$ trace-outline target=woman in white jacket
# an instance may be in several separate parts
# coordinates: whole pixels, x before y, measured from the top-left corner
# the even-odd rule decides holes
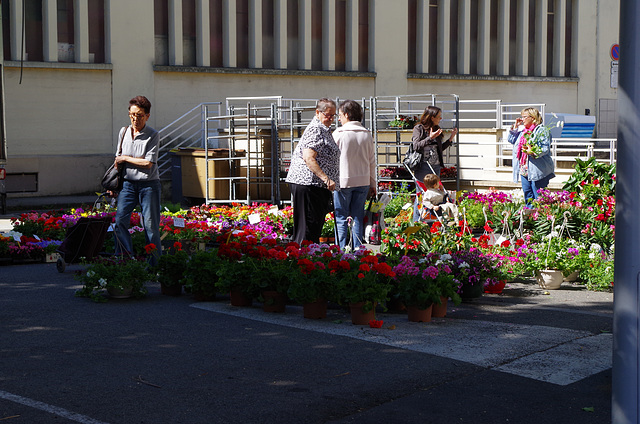
[[[343,249],[349,244],[349,228],[348,217],[353,218],[352,243],[353,250],[357,248],[364,243],[364,206],[368,196],[376,196],[376,175],[375,146],[370,132],[362,126],[362,108],[359,103],[352,100],[344,100],[339,107],[339,119],[342,125],[334,131],[333,136],[340,150],[340,189],[334,192],[335,219],[339,246]]]

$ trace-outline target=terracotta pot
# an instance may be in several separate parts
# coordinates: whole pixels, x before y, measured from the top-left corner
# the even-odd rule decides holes
[[[540,287],[544,289],[552,290],[559,289],[562,284],[563,280],[563,276],[562,271],[549,269],[544,270],[536,271],[536,279]]]
[[[431,322],[432,314],[432,310],[433,304],[428,307],[424,309],[420,309],[419,307],[413,305],[407,306],[408,320],[411,322]]]
[[[366,302],[358,302],[356,303],[350,303],[350,310],[351,314],[352,324],[357,325],[368,325],[370,320],[375,320],[375,303],[370,311],[365,313],[362,309]]]
[[[311,319],[321,319],[326,318],[327,314],[327,300],[323,299],[319,299],[313,302],[303,304],[303,314],[304,318]]]
[[[161,283],[161,292],[163,295],[174,296],[180,296],[182,293],[182,285],[180,284],[176,284],[169,286],[165,285]]]
[[[245,307],[252,306],[252,297],[239,290],[230,290],[230,302],[232,306]]]
[[[484,287],[484,293],[497,294],[501,294],[506,284],[506,281],[499,281],[498,283],[490,285]]]
[[[263,308],[264,312],[270,312],[281,313],[285,312],[287,297],[285,293],[274,291],[263,291],[262,295],[264,299]]]
[[[448,298],[446,297],[441,297],[440,300],[441,300],[441,304],[436,304],[435,302],[432,306],[432,317],[442,318],[446,316]]]

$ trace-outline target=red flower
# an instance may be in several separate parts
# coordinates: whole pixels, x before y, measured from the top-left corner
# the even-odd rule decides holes
[[[156,245],[152,243],[145,245],[145,250],[146,254],[150,254],[155,251],[156,251]]]
[[[493,233],[493,229],[491,228],[489,224],[492,224],[493,226],[493,222],[489,220],[485,223],[484,228],[484,230],[489,233]]]
[[[605,221],[606,219],[605,215],[603,214],[598,214],[595,219],[598,221]]]
[[[599,178],[598,180],[597,178],[593,180],[593,184],[596,185],[600,184],[599,183]]]
[[[511,244],[509,240],[506,240],[501,243],[501,247],[507,248],[510,247]]]

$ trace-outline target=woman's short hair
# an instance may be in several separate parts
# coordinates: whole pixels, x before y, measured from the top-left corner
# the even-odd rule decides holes
[[[430,188],[438,185],[439,179],[439,177],[434,174],[426,174],[424,178],[423,177],[423,181],[427,188]]]
[[[440,107],[432,106],[428,106],[423,113],[420,118],[419,123],[423,125],[424,127],[437,129],[435,123],[434,125],[434,120],[441,111]]]
[[[526,107],[528,108],[524,108],[521,112],[521,114],[525,113],[532,117],[536,125],[538,125],[542,123],[543,119],[540,112],[535,108],[531,107]]]
[[[129,102],[129,110],[131,106],[136,106],[143,110],[146,114],[150,113],[151,106],[151,102],[144,96],[139,95],[132,98]]]
[[[362,109],[361,105],[357,102],[353,100],[346,100],[341,103],[339,109],[347,118],[350,121],[358,121],[358,122],[362,121]]]
[[[329,107],[333,108],[335,111],[336,107],[336,103],[334,100],[326,98],[322,98],[317,101],[316,109],[321,112],[325,112]]]

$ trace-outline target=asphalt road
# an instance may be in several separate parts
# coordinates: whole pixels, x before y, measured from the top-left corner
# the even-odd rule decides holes
[[[569,286],[547,293],[530,283],[512,284],[503,295],[487,295],[476,301],[449,308],[448,317],[428,323],[409,323],[402,314],[378,314],[386,322],[381,330],[352,326],[344,309],[332,309],[327,320],[304,320],[300,307],[288,306],[285,314],[267,314],[257,304],[251,308],[232,308],[225,297],[215,302],[197,303],[188,294],[176,298],[160,295],[159,285],[149,285],[150,295],[142,300],[112,300],[101,305],[73,295],[78,286],[70,266],[60,275],[54,264],[0,266],[0,421],[4,423],[516,423],[610,423],[612,295]]]

